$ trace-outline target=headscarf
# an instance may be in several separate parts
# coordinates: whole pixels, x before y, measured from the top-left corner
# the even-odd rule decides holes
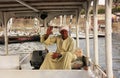
[[[63,26],[60,28],[60,32],[61,30],[65,30],[69,31],[69,27],[67,26]]]

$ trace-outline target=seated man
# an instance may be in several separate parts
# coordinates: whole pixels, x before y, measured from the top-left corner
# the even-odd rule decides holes
[[[41,42],[46,43],[44,44],[49,45],[55,43],[56,43],[57,48],[56,52],[49,52],[46,56],[43,63],[42,64],[40,68],[41,70],[48,69],[71,69],[71,65],[72,59],[73,61],[76,57],[76,55],[72,52],[75,52],[75,44],[74,39],[69,36],[69,28],[68,26],[64,26],[60,28],[60,34],[62,35],[54,36],[50,36],[48,35],[52,34],[52,27],[48,27],[46,34],[41,37]]]
[[[81,49],[77,49],[75,52],[75,53],[77,57],[78,58],[73,61],[72,62],[72,69],[79,69],[83,68],[84,70],[88,70],[87,59],[83,54]]]

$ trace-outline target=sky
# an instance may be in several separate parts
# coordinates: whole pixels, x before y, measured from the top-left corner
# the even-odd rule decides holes
[[[104,5],[105,4],[105,0],[99,0],[99,5]]]
[[[99,5],[105,5],[105,0],[99,0],[98,4],[99,2]],[[93,5],[93,2],[90,4]]]

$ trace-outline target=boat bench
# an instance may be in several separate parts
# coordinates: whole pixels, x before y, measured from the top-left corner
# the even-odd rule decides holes
[[[45,56],[48,52],[48,50],[35,50],[34,52],[33,50],[32,56],[30,62],[31,66],[35,67],[33,68],[35,69],[39,69],[44,60]]]
[[[19,61],[19,55],[7,55],[3,56],[0,56],[0,70],[1,70],[4,69],[2,70],[9,69],[19,69],[19,64],[20,66]]]

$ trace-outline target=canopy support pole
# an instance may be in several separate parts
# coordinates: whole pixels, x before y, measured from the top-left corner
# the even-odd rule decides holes
[[[62,19],[63,19],[61,14],[60,16],[60,26],[64,25],[63,24]]]
[[[85,25],[86,29],[85,27],[86,40],[86,47],[87,57],[89,58],[90,57],[90,53],[89,40],[89,14],[90,8],[90,4],[91,3],[87,2],[86,7],[86,13],[85,20],[86,18]]]
[[[4,34],[5,32],[4,36],[5,40],[4,39],[5,43],[5,51],[6,55],[10,54],[8,52],[8,38],[7,34],[8,36],[7,31],[7,19],[6,21],[7,16],[6,18],[7,14],[6,12],[3,12],[3,18],[4,22],[3,23],[5,28],[4,29]]]
[[[14,0],[16,1],[30,9],[31,9],[36,12],[39,12],[39,10],[27,4],[21,0]]]
[[[105,47],[106,55],[106,63],[107,67],[106,65],[107,69],[106,68],[107,75],[108,77],[106,78],[113,78],[113,74],[112,65],[112,21],[111,20],[112,16],[111,12],[112,6],[112,0],[105,0],[105,13],[106,11],[105,16],[105,25],[106,23],[105,27],[106,25],[105,36],[106,36],[105,39],[105,45],[106,49]]]
[[[66,15],[64,15],[63,18],[63,26],[64,26],[68,25],[66,23]]]
[[[76,48],[79,48],[79,28],[78,23],[80,14],[79,16],[79,10],[77,10],[76,13]]]
[[[93,5],[93,12],[94,26],[94,55],[95,59],[94,57],[95,63],[95,65],[98,65],[99,64],[98,55],[98,20],[97,16],[98,12],[98,5],[97,7],[98,3],[99,0],[94,0]],[[98,73],[98,71],[95,67],[96,77]]]

